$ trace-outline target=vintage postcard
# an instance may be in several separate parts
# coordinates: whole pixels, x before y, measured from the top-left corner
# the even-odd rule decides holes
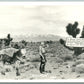
[[[2,83],[4,81],[9,82],[47,82],[74,82],[72,81],[79,82],[84,81],[84,9],[84,2],[0,2],[0,79]]]

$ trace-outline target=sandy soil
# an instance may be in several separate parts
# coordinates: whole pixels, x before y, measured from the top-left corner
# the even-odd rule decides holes
[[[78,78],[84,78],[84,74],[80,74],[75,72],[72,72],[72,68],[70,67],[71,65],[71,63],[74,64],[71,62],[66,62],[65,64],[61,64],[61,66],[58,62],[57,64],[47,62],[46,67],[46,71],[48,71],[44,74],[42,74],[39,72],[39,68],[40,62],[37,62],[37,63],[33,63],[34,66],[36,64],[37,65],[36,69],[35,67],[33,67],[27,70],[21,69],[21,75],[20,76],[16,76],[16,73],[14,69],[12,71],[8,72],[7,71],[5,75],[2,75],[1,73],[0,79],[12,79],[16,80],[21,79],[37,80],[38,78],[38,80],[43,79],[56,79],[54,80],[61,79],[78,79],[76,78],[80,79]],[[69,65],[64,65],[67,63]],[[26,68],[28,68],[27,66]]]
[[[81,74],[76,72],[72,70],[72,65],[76,62],[72,60],[74,59],[72,59],[65,61],[64,62],[64,57],[69,56],[69,57],[72,56],[73,52],[66,49],[60,44],[58,43],[54,43],[56,44],[51,44],[49,49],[48,49],[49,51],[47,55],[46,71],[48,71],[44,74],[41,74],[39,71],[40,61],[39,57],[40,59],[38,52],[38,45],[35,44],[30,46],[30,45],[26,48],[27,50],[27,55],[26,53],[27,58],[31,61],[28,62],[29,64],[30,65],[25,68],[22,68],[21,70],[21,74],[20,76],[16,76],[16,72],[15,69],[12,68],[12,65],[7,65],[10,67],[11,71],[5,73],[7,74],[3,75],[4,74],[0,73],[0,79],[12,79],[16,80],[21,79],[34,80],[39,79],[37,80],[44,79],[56,79],[54,80],[61,79],[79,79],[84,78],[84,73]],[[61,60],[60,60],[56,58],[61,58]]]

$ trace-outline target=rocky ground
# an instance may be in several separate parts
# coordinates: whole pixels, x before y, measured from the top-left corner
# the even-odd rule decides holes
[[[44,74],[41,74],[39,71],[40,62],[40,58],[38,52],[38,48],[39,44],[35,43],[37,44],[33,44],[29,45],[26,47],[27,51],[26,55],[27,57],[27,61],[25,62],[25,66],[26,66],[25,68],[22,64],[21,66],[23,67],[19,70],[21,71],[21,75],[20,76],[16,76],[16,73],[14,68],[13,67],[12,69],[13,65],[5,65],[4,67],[6,71],[6,72],[5,76],[2,71],[2,67],[0,66],[1,67],[0,72],[1,72],[0,75],[0,79],[12,79],[16,80],[21,79],[33,80],[48,79],[56,79],[54,80],[61,79],[80,79],[84,78],[84,54],[78,55],[80,56],[75,59],[73,59],[73,51],[71,51],[62,46],[59,42],[56,42],[54,43],[49,44],[49,48],[46,50],[48,50],[46,56],[47,56],[46,71],[48,71]],[[11,70],[6,70],[9,69]]]

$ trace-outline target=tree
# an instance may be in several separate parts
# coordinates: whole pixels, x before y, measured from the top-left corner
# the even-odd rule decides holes
[[[74,38],[76,38],[77,34],[78,34],[80,33],[80,29],[76,27],[78,27],[78,22],[74,22],[74,24],[69,23],[66,28],[67,33],[73,37]],[[80,48],[76,47],[72,48],[74,49],[74,55],[76,55],[80,54],[80,50],[81,52]]]
[[[66,32],[74,38],[76,38],[77,34],[81,33],[80,32],[80,29],[76,27],[78,27],[78,22],[74,22],[74,24],[69,23],[66,27]]]
[[[69,23],[66,27],[66,32],[74,38],[76,38],[76,36],[80,33],[80,29],[76,27],[78,27],[78,22],[74,22],[74,24]],[[65,45],[63,46],[69,49],[74,51],[74,55],[77,56],[82,53],[82,48],[76,47],[71,48],[67,46],[66,45],[65,43],[67,42],[62,39],[60,39],[60,43],[63,45]],[[81,36],[82,37],[84,37],[84,28],[83,26],[83,30]]]
[[[83,31],[82,29],[81,37],[79,38],[84,38],[84,25],[83,27]]]

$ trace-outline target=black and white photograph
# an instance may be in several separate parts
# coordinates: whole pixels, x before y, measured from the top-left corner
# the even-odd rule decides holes
[[[55,80],[53,81],[61,80],[65,80],[65,81],[70,79],[73,80],[79,80],[84,79],[84,9],[84,3],[82,2],[0,2],[0,80],[17,80],[21,81],[24,80],[29,81],[33,81],[38,80],[36,81],[42,80],[42,82],[46,80]]]

